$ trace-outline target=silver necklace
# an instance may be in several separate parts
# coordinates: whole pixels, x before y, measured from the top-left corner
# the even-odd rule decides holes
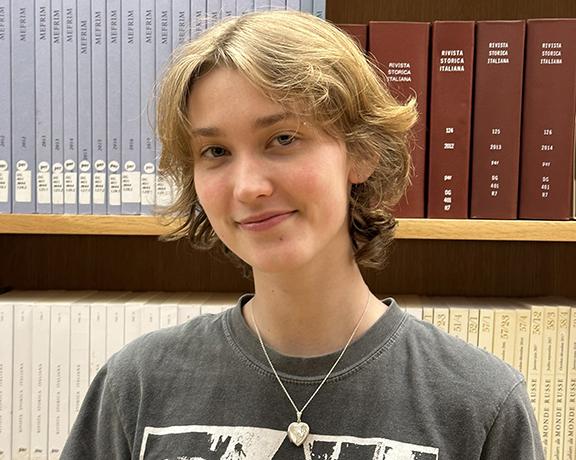
[[[298,408],[286,388],[279,376],[269,356],[261,336],[254,313],[254,302],[251,311],[252,320],[261,346],[268,363],[276,378],[293,407],[296,412],[296,422],[292,422],[287,428],[288,437],[297,447],[303,444],[310,432],[309,425],[301,420],[301,415],[322,387],[337,366],[350,344],[366,314],[370,298],[370,292],[369,290],[362,315],[357,322],[352,333],[337,359],[315,391],[301,409]]]

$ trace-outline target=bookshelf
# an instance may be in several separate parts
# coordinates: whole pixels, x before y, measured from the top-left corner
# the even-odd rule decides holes
[[[0,215],[0,286],[24,289],[85,289],[249,291],[252,283],[242,278],[237,269],[219,258],[190,249],[186,242],[161,243],[157,238],[167,230],[156,218],[142,216]],[[374,291],[387,294],[462,295],[509,296],[560,295],[576,297],[573,269],[576,258],[576,222],[401,219],[387,268],[380,272],[366,271],[366,277]],[[342,0],[327,0],[327,18],[336,23],[365,23],[370,20],[394,20],[431,21],[435,19],[518,19],[536,17],[576,17],[576,3],[571,0],[524,2],[520,0],[505,2],[448,0],[444,2],[363,0],[359,9],[357,2]]]

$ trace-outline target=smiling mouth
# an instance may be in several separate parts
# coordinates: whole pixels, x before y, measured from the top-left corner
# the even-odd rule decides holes
[[[279,224],[293,215],[297,212],[295,211],[286,212],[247,219],[238,223],[239,227],[248,230],[259,231],[266,230],[275,226]]]

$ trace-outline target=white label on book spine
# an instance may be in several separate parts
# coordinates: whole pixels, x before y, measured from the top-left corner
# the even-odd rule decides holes
[[[4,160],[0,160],[0,203],[7,203],[9,198],[9,177],[10,177],[9,173],[9,169],[8,162]]]
[[[76,204],[76,196],[78,176],[76,172],[64,172],[64,180],[65,192],[64,197],[65,203],[70,204]]]
[[[19,203],[32,203],[32,172],[28,169],[19,169],[22,168],[27,168],[27,162],[22,160],[18,162],[17,167],[15,178],[15,183],[16,187],[15,194],[15,201]]]
[[[51,204],[51,181],[50,166],[48,162],[42,162],[38,165],[37,178],[37,202],[40,204]]]
[[[63,205],[64,201],[64,180],[63,167],[62,163],[54,163],[52,169],[52,196],[53,204]]]
[[[108,189],[109,197],[109,201],[110,205],[117,206],[121,205],[121,174],[109,174],[109,191]]]
[[[124,171],[122,174],[122,195],[121,193],[123,203],[140,203],[140,182],[141,180],[139,172],[135,171],[134,172]],[[134,162],[127,162],[129,163],[128,167]]]

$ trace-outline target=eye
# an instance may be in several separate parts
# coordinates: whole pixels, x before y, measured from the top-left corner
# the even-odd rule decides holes
[[[225,148],[217,146],[210,146],[201,151],[201,155],[202,157],[213,158],[219,158],[225,156],[228,152]]]
[[[290,145],[295,139],[296,141],[296,137],[294,133],[286,133],[278,135],[273,139],[278,142],[278,144],[285,146],[286,145]]]

